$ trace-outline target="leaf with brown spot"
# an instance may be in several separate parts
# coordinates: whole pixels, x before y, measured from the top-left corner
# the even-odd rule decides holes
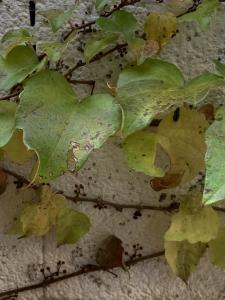
[[[207,104],[203,105],[202,107],[200,107],[198,111],[204,114],[207,121],[213,121],[214,119],[215,110],[213,105],[211,104]]]
[[[100,247],[97,252],[96,259],[97,263],[101,266],[105,268],[109,268],[120,267],[124,269],[126,269],[126,267],[124,263],[123,258],[124,249],[122,245],[122,241],[118,238],[115,236],[111,235],[105,239]]]
[[[183,174],[166,174],[164,177],[160,178],[155,178],[150,181],[151,187],[154,189],[152,190],[159,191],[165,189],[177,187],[180,183],[182,179]]]

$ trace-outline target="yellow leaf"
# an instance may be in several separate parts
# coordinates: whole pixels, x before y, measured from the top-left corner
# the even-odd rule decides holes
[[[170,13],[161,14],[157,13],[151,13],[147,18],[146,20],[144,29],[148,40],[152,40],[158,42],[160,48],[161,48],[168,43],[174,34],[176,34],[177,26],[177,22],[176,17],[174,14]]]
[[[44,186],[41,191],[40,196],[40,202],[28,205],[22,212],[16,222],[9,231],[10,234],[20,234],[26,236],[34,235],[39,236],[45,235],[56,222],[57,217],[60,211],[65,205],[65,197],[62,195],[54,193],[49,186]]]
[[[18,164],[23,164],[29,160],[30,160],[34,153],[33,151],[27,149],[23,142],[23,131],[21,130],[16,130],[8,143],[2,148],[7,155],[10,160]]]
[[[191,273],[194,272],[200,259],[204,253],[206,248],[206,245],[199,243],[191,244],[186,241],[180,242],[170,242],[166,241],[165,244],[165,255],[166,259],[172,270],[172,271],[184,281],[187,282],[188,279]]]
[[[161,186],[158,181],[162,180],[162,187],[166,188],[171,187],[175,187],[181,183],[185,183],[191,180],[202,170],[204,170],[205,166],[204,158],[206,150],[205,137],[205,131],[208,126],[205,116],[202,113],[185,108],[179,109],[164,118],[159,125],[157,133],[158,138],[158,142],[168,154],[170,161],[170,168],[163,178],[157,180],[157,186]],[[154,188],[155,183],[153,179],[152,185]],[[164,181],[168,182],[166,187],[166,185]]]
[[[202,195],[197,193],[191,197],[187,198],[184,202],[181,203],[179,212],[175,214],[172,218],[172,222],[170,227],[165,235],[165,240],[170,241],[187,241],[190,243],[194,243],[201,242],[206,243],[210,241],[216,237],[219,229],[219,219],[218,215],[215,210],[211,207],[206,207],[202,206]]]

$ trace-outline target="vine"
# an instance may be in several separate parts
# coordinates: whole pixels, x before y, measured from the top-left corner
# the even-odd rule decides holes
[[[78,242],[89,230],[91,225],[88,216],[69,207],[67,201],[90,203],[100,209],[111,207],[118,211],[125,209],[134,209],[136,218],[142,209],[174,213],[170,227],[165,234],[165,256],[170,267],[182,280],[187,281],[207,248],[212,262],[217,266],[225,267],[225,230],[219,214],[225,209],[214,205],[225,198],[224,170],[225,140],[225,110],[223,105],[219,106],[212,103],[207,103],[207,95],[211,92],[225,87],[225,65],[218,61],[214,61],[216,73],[206,73],[186,81],[181,71],[173,64],[159,59],[158,54],[180,32],[179,24],[183,22],[195,22],[203,31],[208,29],[223,1],[215,0],[194,0],[190,7],[182,8],[179,0],[175,0],[166,13],[150,12],[141,26],[137,17],[126,8],[137,4],[141,5],[141,0],[124,0],[118,1],[96,0],[96,10],[98,17],[94,20],[75,24],[71,21],[76,5],[67,10],[51,9],[38,13],[47,21],[53,32],[63,31],[62,38],[52,42],[46,42],[35,36],[26,28],[6,32],[1,39],[3,51],[0,60],[0,89],[2,93],[0,105],[0,140],[1,156],[6,155],[13,163],[22,164],[33,159],[33,169],[28,179],[6,168],[1,168],[0,177],[0,192],[5,193],[8,175],[15,177],[17,188],[33,188],[36,192],[38,201],[29,203],[21,212],[16,221],[7,233],[21,237],[42,236],[48,233],[51,228],[55,228],[58,245]],[[130,168],[150,176],[151,188],[156,191],[178,187],[201,176],[198,188],[179,202],[173,202],[168,206],[139,205],[116,203],[102,199],[83,197],[78,193],[74,196],[68,196],[62,191],[54,191],[49,184],[55,179],[68,171],[77,173],[86,162],[92,152],[100,148],[110,137],[115,135],[120,139],[124,155]],[[60,276],[59,271],[39,283],[0,293],[0,297],[10,297],[29,290],[45,287],[56,282],[84,274],[103,270],[108,271],[119,266],[124,269],[141,261],[164,255],[164,250],[141,258],[123,261],[124,250],[121,241],[115,237],[110,237],[98,251],[95,266],[86,265],[81,270]],[[115,52],[122,58],[129,52],[129,61],[118,76],[118,80],[115,87],[108,82],[105,93],[95,93],[96,79],[76,79],[72,77],[78,69],[105,58]],[[82,38],[80,50],[83,54],[83,59],[77,61],[73,67],[64,64],[64,53],[70,45],[76,44]],[[77,84],[90,86],[90,96],[80,100],[74,91]],[[158,145],[169,158],[169,168],[164,168],[156,163],[159,154]],[[31,27],[35,25],[35,4],[30,0]],[[67,23],[70,29],[64,32],[63,28]],[[164,1],[155,1],[160,4]]]

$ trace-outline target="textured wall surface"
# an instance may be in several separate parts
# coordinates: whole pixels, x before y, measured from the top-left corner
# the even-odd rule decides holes
[[[77,208],[90,216],[92,227],[89,233],[78,244],[56,248],[56,242],[53,232],[42,238],[17,239],[3,234],[25,203],[34,196],[31,190],[17,191],[11,177],[10,182],[5,193],[1,195],[0,224],[1,235],[0,240],[0,291],[18,287],[38,281],[41,277],[40,268],[47,265],[54,271],[58,260],[65,260],[65,267],[68,272],[78,269],[83,264],[95,262],[95,252],[100,242],[109,235],[114,234],[121,239],[127,252],[132,255],[134,251],[133,245],[138,244],[143,248],[138,252],[143,255],[163,249],[163,235],[169,224],[170,214],[159,212],[143,211],[142,216],[137,219],[133,218],[134,210],[116,211],[112,208],[99,210],[88,204],[78,204]],[[163,257],[149,261],[141,263],[133,267],[127,272],[115,270],[118,277],[106,272],[99,272],[67,280],[48,287],[19,295],[18,299],[29,300],[157,300],[169,300],[177,299],[182,300],[220,300],[225,299],[225,272],[212,266],[206,256],[202,259],[196,273],[191,276],[189,283],[185,284],[173,274]],[[75,176],[70,174],[62,176],[54,183],[54,187],[72,195],[76,185],[82,184],[88,197],[102,197],[106,200],[114,201],[119,203],[158,204],[160,194],[153,191],[150,186],[148,177],[129,170],[125,162],[117,138],[112,138],[105,144],[101,150],[95,152],[82,170]],[[183,71],[187,78],[213,69],[212,59],[225,58],[225,4],[214,17],[209,32],[203,32],[193,24],[180,24],[180,32],[162,52],[160,56],[178,65]],[[79,69],[74,78],[93,79],[97,81],[96,91],[106,89],[107,73],[112,75],[110,82],[114,84],[118,74],[120,61],[117,54],[111,56],[89,66]],[[29,27],[28,0],[3,0],[0,4],[0,16],[1,20],[0,33],[21,26]],[[74,20],[78,23],[85,19],[89,20],[96,18],[92,0],[81,0],[74,15]],[[132,8],[140,19],[150,9],[155,11],[164,9],[164,4],[156,4],[155,1],[146,0]],[[36,5],[39,10],[53,7],[65,7],[75,3],[71,0],[39,0]],[[50,35],[50,30],[38,15],[36,25],[32,30],[44,40],[48,39]],[[66,53],[68,64],[76,63],[81,56],[75,46],[71,46]],[[179,190],[173,190],[167,191],[167,197],[163,204],[171,203],[171,195],[181,195],[187,192],[189,185]],[[4,167],[15,169],[22,174],[27,174],[28,165],[19,168],[4,161]],[[90,92],[90,87],[78,86],[77,91],[81,97]],[[220,95],[209,95],[210,100],[219,99]]]

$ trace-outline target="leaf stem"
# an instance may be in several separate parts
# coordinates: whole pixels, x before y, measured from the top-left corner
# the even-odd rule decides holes
[[[8,100],[19,95],[21,91],[18,91],[14,92],[8,95],[4,96],[0,96],[0,101],[7,100]]]
[[[95,56],[89,63],[89,64],[99,60],[108,55],[125,47],[127,47],[127,43],[122,43],[124,44],[118,44],[112,48],[105,52]],[[79,60],[76,65],[69,69],[64,75],[67,78],[69,78],[75,70],[76,70],[86,65],[87,65],[87,63],[83,61]]]

